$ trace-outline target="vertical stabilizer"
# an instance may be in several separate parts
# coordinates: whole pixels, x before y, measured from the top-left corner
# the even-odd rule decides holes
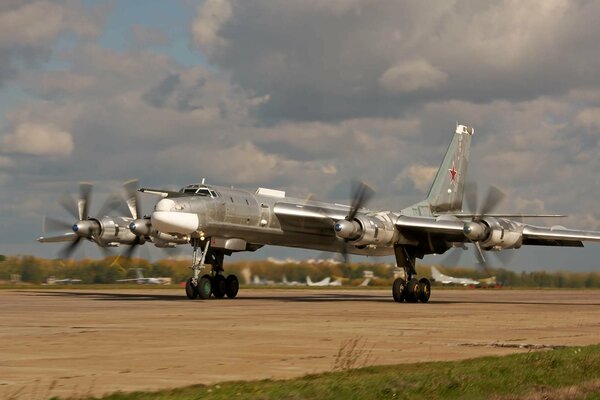
[[[464,189],[469,157],[469,152],[471,140],[474,130],[470,127],[463,125],[457,125],[455,133],[453,138],[435,178],[426,201],[431,206],[431,211],[435,213],[452,212],[458,212],[462,211],[462,206]]]
[[[443,280],[443,276],[438,269],[434,266],[432,266],[431,269],[431,276],[433,280],[437,282],[441,282]]]

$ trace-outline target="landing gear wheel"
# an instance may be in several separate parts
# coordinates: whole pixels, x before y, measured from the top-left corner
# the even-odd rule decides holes
[[[236,275],[230,274],[232,275],[228,275],[225,281],[225,292],[228,298],[232,298],[232,299],[236,297],[239,289],[239,283],[238,279]]]
[[[421,278],[419,281],[419,286],[420,288],[418,296],[419,301],[423,303],[427,303],[429,300],[431,293],[431,285],[430,281],[426,278]]]
[[[221,299],[225,296],[226,292],[226,280],[224,276],[219,274],[216,274],[212,279],[212,292],[215,297],[216,298]]]
[[[191,276],[186,282],[186,284],[185,289],[187,298],[192,300],[198,297],[198,287],[194,285]]]
[[[400,278],[398,278],[394,280],[392,288],[392,293],[394,301],[399,302],[403,302],[404,300],[404,292],[406,287],[406,283],[404,279]]]
[[[410,303],[414,303],[418,302],[419,298],[420,289],[419,285],[419,281],[417,279],[413,278],[407,283],[405,291],[405,297],[406,301]]]
[[[209,299],[212,291],[212,284],[210,275],[205,274],[201,277],[198,282],[198,294],[201,299]]]

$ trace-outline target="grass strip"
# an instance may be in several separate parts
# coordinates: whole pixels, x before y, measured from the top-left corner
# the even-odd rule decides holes
[[[494,398],[498,399],[541,398],[563,398],[598,398],[600,371],[600,344],[582,347],[572,347],[547,351],[536,351],[505,356],[491,356],[452,362],[429,362],[388,366],[377,366],[311,375],[289,380],[271,380],[226,382],[213,385],[198,385],[155,392],[116,393],[101,398],[105,400],[132,400],[147,399],[158,400],[191,399],[362,399],[471,399]]]

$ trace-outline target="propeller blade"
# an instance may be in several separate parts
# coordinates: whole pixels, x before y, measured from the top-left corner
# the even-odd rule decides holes
[[[475,255],[480,265],[486,265],[486,259],[483,253],[483,251],[478,241],[475,241],[471,243],[474,245],[475,251]]]
[[[497,251],[491,252],[501,263],[504,266],[508,266],[511,262],[516,254],[516,251],[512,250],[499,250],[501,251]]]
[[[359,209],[363,208],[369,201],[373,196],[375,192],[370,186],[363,182],[354,182],[353,185],[354,187],[350,211],[347,217],[347,220],[352,221],[355,217]]]
[[[78,236],[73,242],[67,245],[60,250],[58,254],[60,259],[61,258],[70,258],[81,242],[82,238]]]
[[[485,215],[491,213],[500,203],[504,199],[505,195],[501,190],[494,186],[490,186],[487,195],[480,211],[480,215]]]
[[[140,237],[138,236],[136,236],[136,238],[133,244],[129,246],[122,256],[123,257],[127,259],[131,259],[137,248],[141,243],[140,242]]]
[[[79,219],[79,215],[78,206],[76,202],[73,198],[69,193],[64,193],[59,200],[59,203],[67,213],[71,215],[74,219]]]
[[[79,220],[86,220],[88,217],[89,210],[91,199],[91,194],[93,187],[92,183],[82,182],[80,185],[80,197],[78,207],[79,205]]]
[[[447,250],[447,254],[440,262],[441,265],[444,266],[454,267],[458,266],[459,261],[463,253],[464,249],[459,247],[454,247]]]
[[[122,204],[122,199],[120,195],[116,193],[111,193],[108,198],[107,198],[98,212],[96,216],[100,217],[109,215],[113,212],[120,212]]]
[[[473,181],[474,182],[468,182],[466,186],[465,193],[465,198],[466,204],[469,210],[473,213],[478,213],[478,200],[477,183]]]
[[[140,199],[138,190],[139,186],[139,179],[132,179],[123,183],[123,187],[126,196],[125,200],[130,212],[132,218],[136,219],[141,218],[142,214]]]
[[[73,224],[71,223],[44,216],[43,225],[43,232],[51,231],[49,232],[58,231],[72,231]]]

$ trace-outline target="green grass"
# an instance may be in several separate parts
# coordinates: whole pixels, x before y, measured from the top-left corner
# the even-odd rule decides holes
[[[518,398],[525,395],[542,394],[542,398],[557,398],[560,390],[570,386],[570,390],[578,390],[577,395],[567,398],[579,398],[598,399],[600,388],[600,345],[546,351],[539,351],[499,357],[486,357],[454,362],[433,362],[388,366],[380,366],[312,375],[289,380],[266,380],[246,382],[229,382],[207,386],[199,385],[156,392],[117,393],[101,398],[105,400],[133,400],[144,399],[163,400],[186,399],[372,399],[449,399]]]

